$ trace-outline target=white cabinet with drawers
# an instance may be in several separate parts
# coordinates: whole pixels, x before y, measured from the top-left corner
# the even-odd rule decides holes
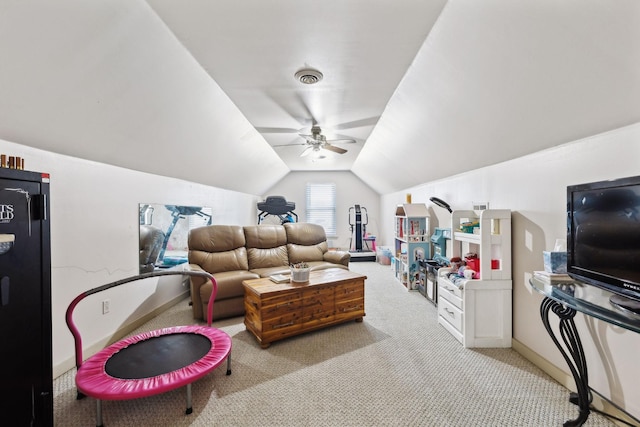
[[[479,212],[471,211],[453,211],[452,216],[452,257],[463,257],[467,253],[477,253],[479,260],[480,271],[478,279],[466,279],[452,274],[452,268],[441,268],[438,273],[438,322],[466,347],[511,347],[512,331],[512,291],[511,268],[511,212],[507,210],[484,210]]]

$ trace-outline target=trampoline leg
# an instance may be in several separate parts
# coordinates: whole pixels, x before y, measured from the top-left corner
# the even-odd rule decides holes
[[[185,413],[187,415],[191,414],[193,412],[192,407],[192,398],[191,389],[191,385],[189,382],[186,387],[186,395],[187,407]]]
[[[101,400],[97,399],[96,402],[96,426],[98,427],[102,427],[103,425],[102,412],[102,407]]]
[[[227,357],[227,368],[226,375],[231,375],[231,353],[230,351]]]

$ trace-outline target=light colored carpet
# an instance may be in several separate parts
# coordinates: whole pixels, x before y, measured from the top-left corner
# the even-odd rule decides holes
[[[226,377],[224,365],[192,385],[193,413],[185,416],[185,394],[183,389],[144,399],[103,402],[103,418],[107,426],[334,426],[561,426],[563,422],[578,415],[577,407],[569,403],[567,390],[511,349],[465,349],[437,323],[436,308],[417,292],[409,292],[393,278],[390,267],[372,263],[352,263],[350,269],[366,274],[364,323],[352,322],[277,342],[264,351],[245,329],[242,317],[215,322],[215,326],[225,330],[233,338],[232,375]],[[75,400],[74,369],[54,380],[55,425],[60,426],[95,426],[95,401],[90,398]],[[140,331],[193,323],[190,308],[186,299],[144,326]],[[605,417],[593,412],[585,426],[613,426]]]

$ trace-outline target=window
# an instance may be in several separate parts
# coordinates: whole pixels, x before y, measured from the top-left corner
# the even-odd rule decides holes
[[[306,192],[306,222],[317,224],[323,227],[327,236],[336,236],[336,194],[335,183],[307,183]]]

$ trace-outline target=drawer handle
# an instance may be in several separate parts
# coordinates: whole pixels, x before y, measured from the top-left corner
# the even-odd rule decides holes
[[[452,311],[445,307],[444,309],[447,313],[448,314],[452,317],[455,318],[455,312]]]
[[[345,312],[354,311],[359,309],[360,308],[356,306],[356,307],[347,308],[343,308],[342,310],[343,314]]]
[[[294,325],[294,323],[295,322],[291,321],[290,322],[282,324],[276,325],[273,326],[273,329],[277,329]]]
[[[455,289],[453,288],[451,288],[447,286],[448,287],[444,287],[446,288],[444,289],[450,292],[455,292]]]

